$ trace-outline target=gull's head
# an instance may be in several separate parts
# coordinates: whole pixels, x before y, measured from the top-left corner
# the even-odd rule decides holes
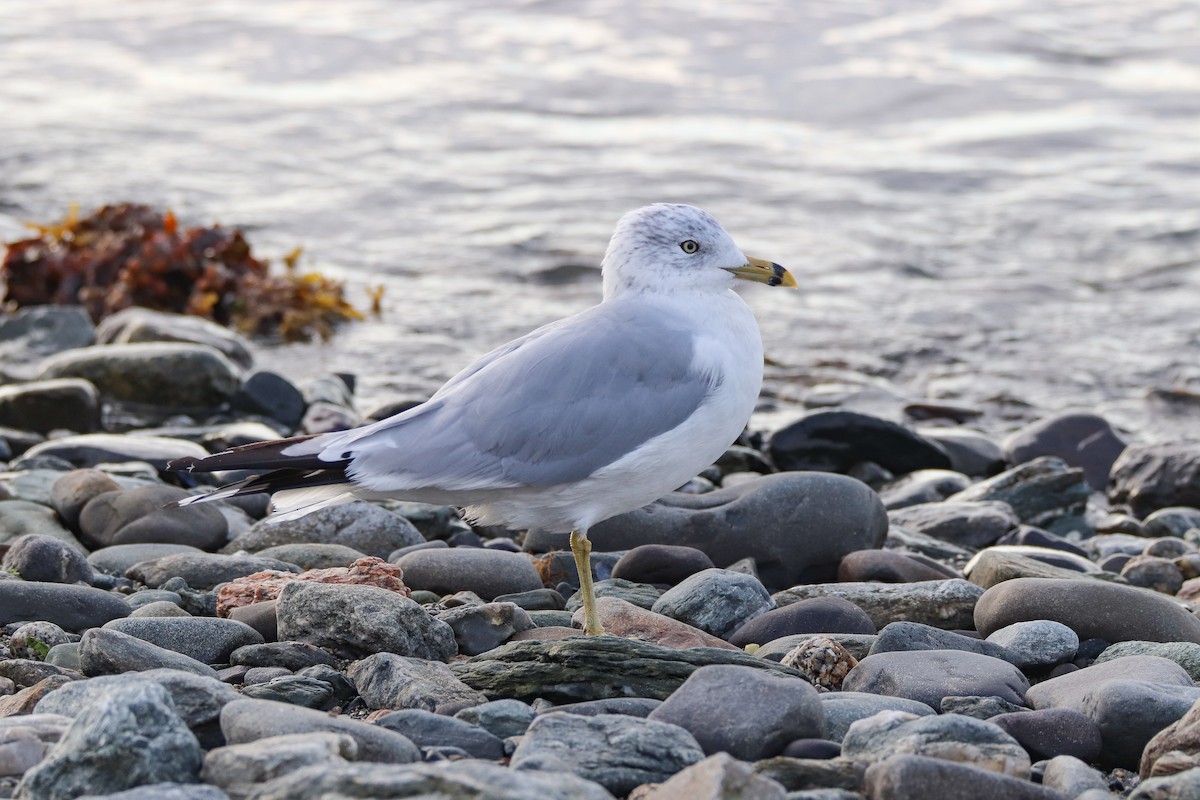
[[[625,291],[647,291],[673,293],[687,291],[719,291],[731,288],[734,280],[739,278],[774,285],[797,286],[791,274],[778,265],[770,262],[746,257],[735,244],[732,238],[710,214],[693,206],[677,204],[655,204],[627,213],[618,222],[603,261],[604,294],[606,298]]]

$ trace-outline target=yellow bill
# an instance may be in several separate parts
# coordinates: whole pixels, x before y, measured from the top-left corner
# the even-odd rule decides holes
[[[772,286],[780,286],[792,288],[797,288],[797,282],[790,272],[778,264],[765,260],[747,257],[747,265],[725,269],[740,279],[762,283]]]

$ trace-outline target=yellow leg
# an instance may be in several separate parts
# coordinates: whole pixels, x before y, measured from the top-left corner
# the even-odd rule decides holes
[[[590,560],[592,546],[587,537],[586,531],[580,532],[573,531],[570,535],[570,544],[580,581],[580,586],[585,618],[584,631],[586,635],[600,635],[605,632],[600,623],[596,608]]]

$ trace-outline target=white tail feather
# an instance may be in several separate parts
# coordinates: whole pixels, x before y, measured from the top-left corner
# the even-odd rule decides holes
[[[269,522],[281,522],[296,519],[321,508],[352,502],[358,499],[353,493],[353,484],[334,484],[324,486],[296,489],[288,489],[275,492],[272,496],[272,513],[265,519]]]

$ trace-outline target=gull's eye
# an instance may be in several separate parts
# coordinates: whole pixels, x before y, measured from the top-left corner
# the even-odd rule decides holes
[[[692,240],[686,240],[680,243],[681,250],[687,254],[694,254],[699,251],[700,247],[696,241]]]

